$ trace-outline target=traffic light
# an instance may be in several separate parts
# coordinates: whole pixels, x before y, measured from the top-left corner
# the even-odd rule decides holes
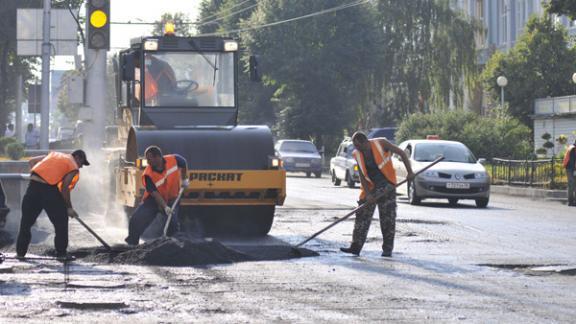
[[[93,49],[104,49],[108,50],[110,47],[110,0],[88,0],[87,7],[88,30],[87,33],[88,48]]]

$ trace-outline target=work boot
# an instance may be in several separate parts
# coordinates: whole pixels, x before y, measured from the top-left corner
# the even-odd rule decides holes
[[[390,251],[383,251],[381,255],[383,257],[390,257],[392,256],[392,252]]]
[[[340,247],[340,251],[347,253],[353,254],[357,256],[359,256],[360,252],[360,248],[359,248],[353,244],[349,246],[351,247],[346,248],[342,247],[341,249]]]
[[[125,240],[125,241],[128,245],[134,247],[132,246],[137,246],[139,242],[137,241],[133,241],[135,240],[130,239],[130,237],[127,237]]]
[[[16,256],[16,260],[17,259],[21,261],[25,259],[25,254],[17,254]]]
[[[59,261],[64,262],[72,261],[76,259],[75,258],[74,256],[69,254],[65,252],[63,253],[59,253],[56,255],[56,259]]]

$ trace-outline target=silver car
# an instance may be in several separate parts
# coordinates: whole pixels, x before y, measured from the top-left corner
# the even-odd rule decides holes
[[[488,205],[490,193],[490,178],[482,164],[464,144],[455,141],[433,140],[409,140],[398,145],[409,157],[414,172],[418,171],[440,156],[444,156],[444,160],[418,176],[408,184],[408,197],[411,204],[416,205],[426,198],[447,198],[451,205],[456,205],[460,199],[474,199],[477,207],[484,208]],[[393,161],[399,181],[404,179],[407,173],[403,163],[396,155]]]

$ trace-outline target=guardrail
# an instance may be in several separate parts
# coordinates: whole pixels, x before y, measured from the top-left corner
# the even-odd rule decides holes
[[[540,160],[508,160],[493,158],[490,165],[487,169],[491,171],[491,183],[497,185],[510,185],[547,188],[552,189],[563,189],[567,187],[567,178],[562,164],[562,160],[555,158]]]

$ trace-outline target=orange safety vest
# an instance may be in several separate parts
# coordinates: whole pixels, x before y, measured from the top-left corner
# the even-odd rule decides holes
[[[570,158],[570,154],[575,147],[574,145],[569,145],[567,149],[564,156],[563,163],[564,168],[566,168],[568,165]]]
[[[71,154],[67,154],[59,152],[51,152],[39,162],[31,169],[31,173],[35,173],[50,185],[57,185],[60,191],[62,191],[62,181],[65,176],[72,171],[79,170],[79,168],[74,158]],[[79,179],[79,172],[73,178],[69,186],[69,190],[72,190],[75,186]]]
[[[149,176],[155,185],[162,198],[167,202],[174,199],[178,196],[179,189],[181,185],[181,177],[180,170],[177,165],[177,161],[174,155],[165,155],[164,160],[166,161],[164,169],[162,173],[154,172],[149,164],[142,175],[142,183],[145,188],[146,184],[145,177]],[[143,197],[143,201],[148,198],[149,194],[146,190]]]
[[[156,97],[158,93],[158,86],[157,82],[151,74],[146,70],[145,73],[145,92],[144,97],[145,95],[146,100],[152,99]]]
[[[385,152],[380,144],[377,139],[370,139],[369,141],[374,159],[379,169],[388,181],[395,185],[397,180],[396,179],[396,175],[391,158],[392,155],[391,152]],[[360,170],[364,176],[368,183],[369,189],[370,191],[374,189],[374,184],[368,175],[364,159],[364,157],[360,151],[354,150],[353,154],[358,164]],[[360,195],[360,199],[365,199],[366,195],[366,188],[361,187],[362,190]]]

